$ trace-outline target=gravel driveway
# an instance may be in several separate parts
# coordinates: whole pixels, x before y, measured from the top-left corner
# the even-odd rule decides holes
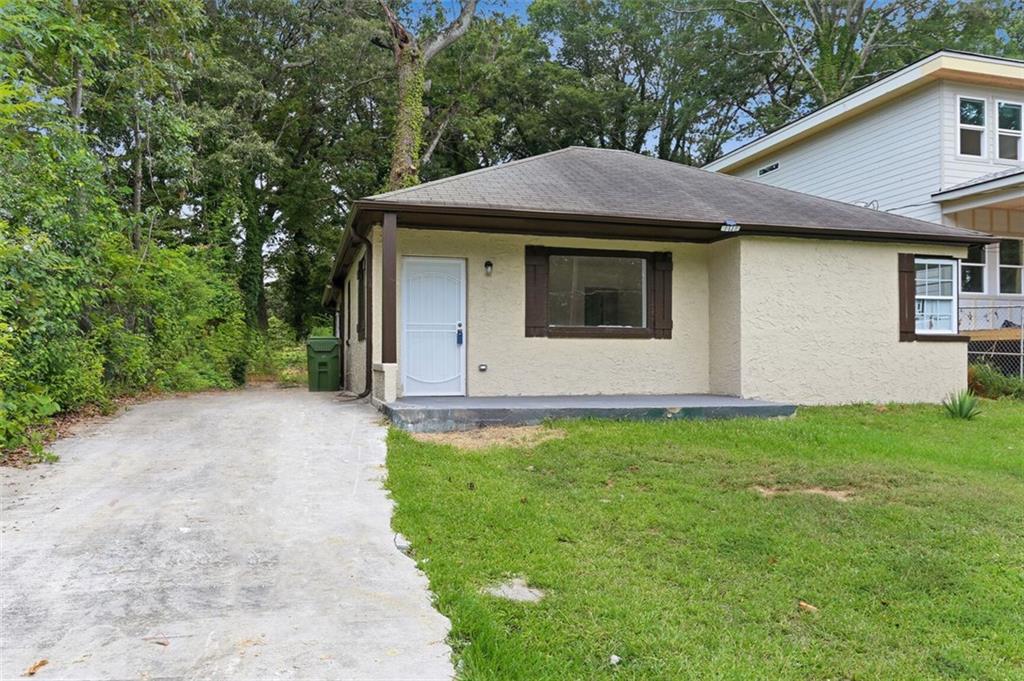
[[[244,391],[168,399],[132,407],[127,413],[54,444],[61,461],[24,470],[3,469],[2,567],[3,625],[0,642],[0,678],[17,678],[40,659],[49,661],[34,676],[38,679],[444,679],[452,677],[447,620],[432,608],[425,578],[395,546],[390,525],[391,503],[382,488],[386,432],[369,406],[302,390],[249,389]]]

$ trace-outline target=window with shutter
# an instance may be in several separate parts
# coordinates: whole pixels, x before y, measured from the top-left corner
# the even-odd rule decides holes
[[[672,261],[670,253],[568,249],[527,246],[525,255],[526,305],[525,332],[527,336],[575,337],[671,338],[671,311]]]

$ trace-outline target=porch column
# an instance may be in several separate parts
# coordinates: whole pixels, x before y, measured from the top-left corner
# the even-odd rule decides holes
[[[397,300],[397,255],[397,213],[384,213],[382,227],[382,283],[381,364],[395,364],[397,360],[397,316],[396,312]]]

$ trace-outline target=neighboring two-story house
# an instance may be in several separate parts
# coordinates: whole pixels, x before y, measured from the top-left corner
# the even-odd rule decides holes
[[[1019,332],[1024,309],[1024,112],[1024,61],[948,51],[940,51],[737,149],[707,165],[707,169],[820,196],[944,224],[976,229],[994,235],[992,245],[971,247],[968,257],[959,263],[959,287],[935,286],[936,304],[960,309],[960,328],[975,338],[999,339]]]

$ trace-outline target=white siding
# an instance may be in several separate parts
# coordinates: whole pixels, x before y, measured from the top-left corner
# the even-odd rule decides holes
[[[795,144],[773,156],[766,157],[738,170],[734,174],[802,192],[851,203],[876,206],[880,209],[922,219],[941,222],[941,212],[929,197],[941,187],[939,130],[941,114],[941,86],[936,83],[921,88],[871,111]],[[759,177],[756,170],[776,161],[780,164],[778,170]]]
[[[942,124],[941,128],[942,148],[942,164],[941,185],[944,190],[980,176],[1022,166],[1021,162],[1002,161],[997,159],[995,150],[996,140],[996,100],[1004,100],[1020,102],[1024,101],[1024,91],[972,85],[949,81],[943,81],[942,86]],[[958,131],[958,112],[957,99],[958,95],[986,100],[986,155],[982,158],[972,158],[959,156],[957,147]]]

